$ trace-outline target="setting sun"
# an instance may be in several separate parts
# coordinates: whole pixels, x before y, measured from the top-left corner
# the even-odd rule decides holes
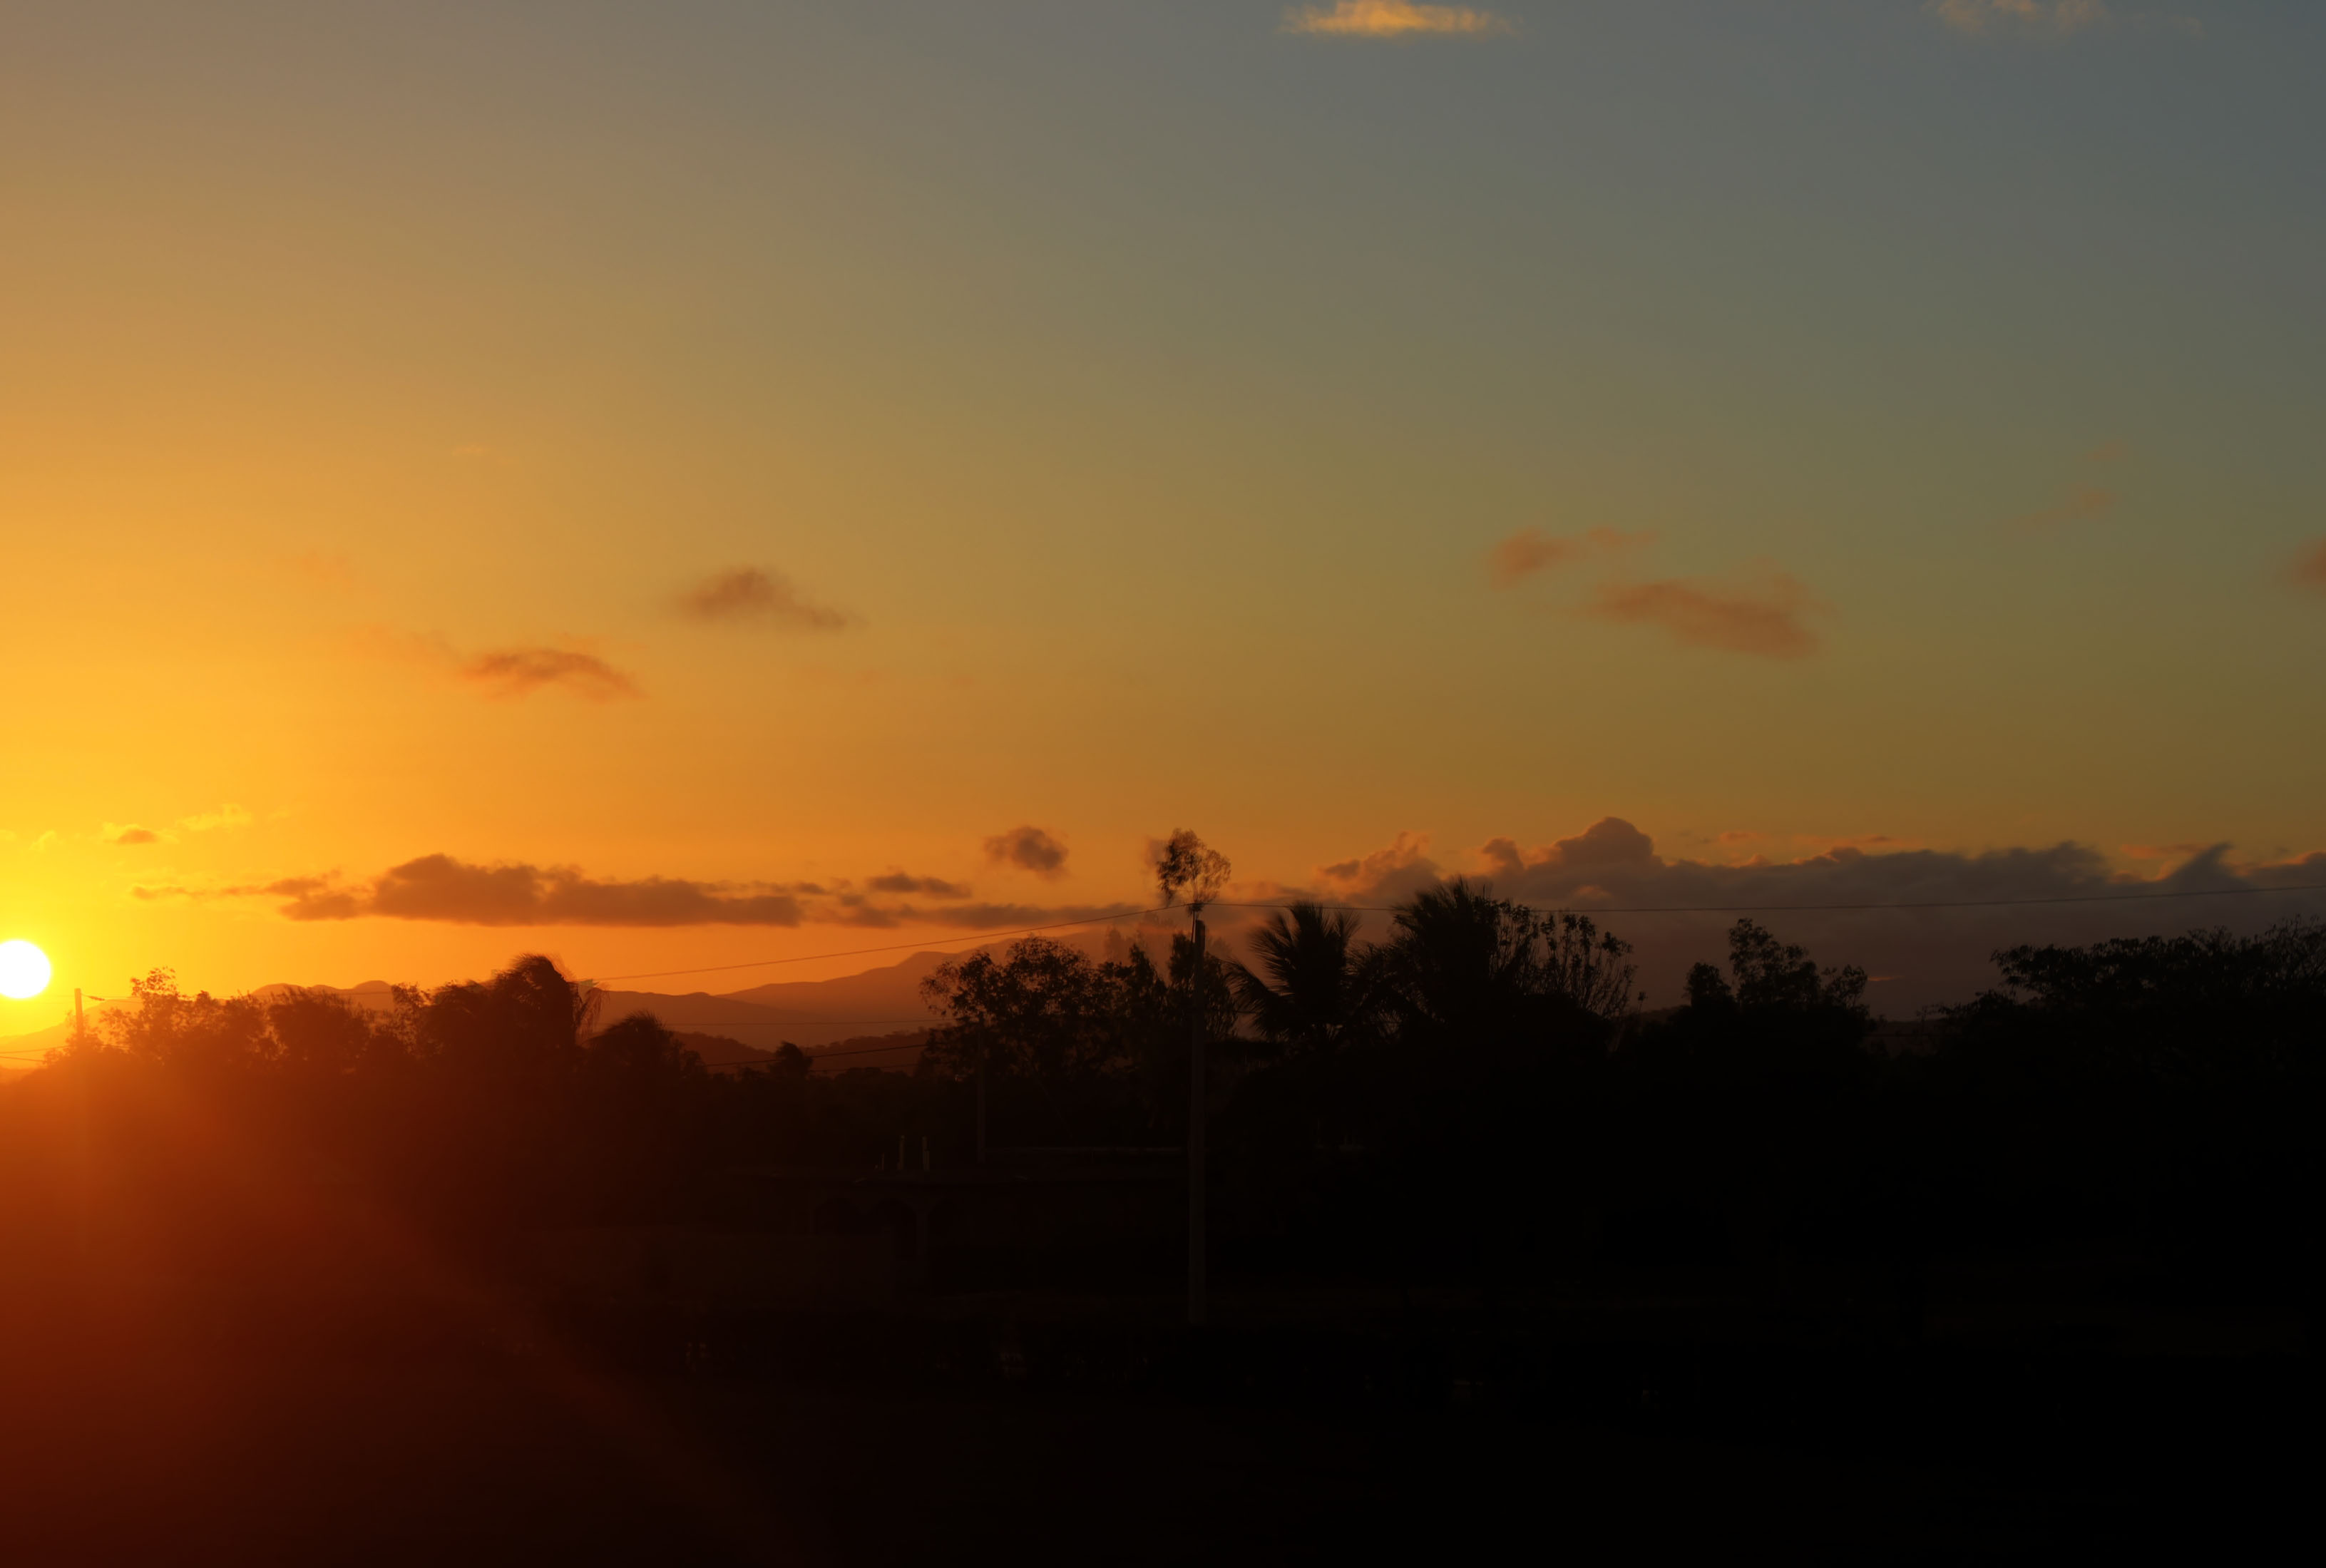
[[[51,974],[51,961],[39,947],[23,940],[12,940],[0,943],[0,995],[12,999],[26,999],[39,996],[48,986]]]

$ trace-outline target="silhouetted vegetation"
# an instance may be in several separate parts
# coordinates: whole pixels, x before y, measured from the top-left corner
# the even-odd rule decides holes
[[[22,1283],[13,1311],[55,1285],[65,1331],[98,1304],[167,1299],[170,1323],[251,1322],[274,1340],[372,1296],[422,1322],[421,1297],[510,1288],[533,1240],[564,1236],[571,1256],[632,1282],[560,1318],[642,1365],[814,1378],[992,1378],[1314,1401],[1439,1399],[1463,1387],[1616,1424],[1684,1417],[1703,1432],[1783,1431],[1787,1441],[1922,1453],[1949,1433],[2010,1462],[2025,1450],[1989,1429],[2048,1409],[2060,1453],[2072,1402],[2082,1464],[2149,1475],[2167,1429],[2278,1406],[2283,1376],[2073,1371],[2024,1358],[2134,1343],[2234,1349],[2316,1321],[2326,1049],[2326,924],[2003,951],[1994,989],[1902,1032],[1870,1016],[1863,971],[1828,966],[1751,920],[1735,923],[1724,962],[1698,964],[1669,1007],[1642,993],[1624,943],[1579,914],[1541,915],[1458,880],[1410,900],[1376,942],[1345,913],[1306,903],[1272,912],[1242,940],[1242,962],[1177,942],[1161,964],[1134,945],[1101,959],[1037,937],[946,962],[926,982],[944,1016],[915,1072],[820,1072],[796,1047],[714,1072],[649,1015],[607,1020],[546,958],[370,1008],[331,992],[189,997],[158,970],[98,1030],[0,1092],[0,1243]],[[768,1232],[897,1247],[926,1299],[1061,1286],[1059,1319],[1039,1330],[1009,1307],[908,1313],[851,1338],[830,1316],[769,1322],[677,1304],[678,1236]],[[1137,1163],[1185,1137],[1191,1010],[1212,1039],[1213,1233],[1221,1289],[1401,1302],[1392,1333],[1361,1317],[1189,1341],[1089,1318],[1097,1296],[1169,1298],[1177,1283],[1178,1165]],[[944,1229],[963,1205],[1054,1190],[1080,1197],[1000,1242]],[[1672,1303],[1698,1303],[1689,1350],[1655,1327]],[[994,1164],[977,1166],[980,1105]]]
[[[730,1220],[749,1209],[730,1181],[738,1170],[870,1170],[910,1155],[951,1169],[972,1161],[980,1079],[994,1146],[1169,1146],[1183,1136],[1190,987],[1221,1052],[1214,1087],[1223,1257],[1246,1275],[1489,1282],[1544,1278],[1587,1263],[1689,1267],[1803,1257],[1874,1264],[1907,1282],[1934,1248],[2113,1247],[2217,1275],[2229,1266],[2308,1300],[2314,1273],[2326,927],[2293,924],[2254,939],[2215,933],[2000,952],[1997,988],[1931,1020],[1910,1050],[1876,1045],[1861,970],[1827,968],[1749,920],[1735,924],[1726,965],[1698,964],[1677,1008],[1647,1008],[1621,942],[1580,915],[1541,916],[1459,880],[1411,899],[1382,942],[1363,942],[1351,915],[1307,904],[1272,913],[1247,940],[1245,964],[1212,958],[1195,978],[1184,940],[1160,970],[1137,946],[1104,960],[1037,937],[947,962],[926,983],[945,1017],[914,1077],[867,1070],[819,1077],[796,1050],[735,1072],[711,1072],[650,1016],[600,1022],[549,960],[527,957],[488,981],[398,992],[383,1010],[320,991],[234,998],[181,995],[164,970],[136,982],[134,1003],[5,1096],[5,1210],[29,1246],[77,1169],[97,1173],[98,1198],[179,1250],[258,1246],[230,1235],[269,1190],[354,1192],[452,1243],[486,1249],[539,1227]]]

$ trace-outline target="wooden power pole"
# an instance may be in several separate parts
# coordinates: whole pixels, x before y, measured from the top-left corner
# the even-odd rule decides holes
[[[1187,1321],[1191,1326],[1201,1326],[1205,1321],[1206,1267],[1205,1198],[1205,1035],[1202,992],[1205,972],[1205,931],[1201,900],[1190,900],[1193,931],[1189,993],[1190,1101],[1186,1144],[1188,1163],[1187,1277]]]
[[[1205,1323],[1206,1310],[1205,1164],[1205,1024],[1204,1006],[1205,932],[1202,910],[1225,888],[1232,869],[1226,857],[1206,847],[1196,833],[1179,829],[1158,847],[1156,864],[1158,890],[1167,907],[1185,895],[1192,914],[1191,965],[1188,977],[1189,1114],[1186,1134],[1188,1205],[1187,1319],[1191,1327]]]

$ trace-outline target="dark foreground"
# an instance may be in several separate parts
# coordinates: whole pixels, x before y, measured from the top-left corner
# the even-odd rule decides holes
[[[1189,1340],[1163,1319],[1035,1322],[988,1312],[935,1321],[839,1317],[544,1325],[475,1308],[434,1321],[273,1322],[179,1302],[168,1313],[80,1308],[17,1314],[0,1350],[0,1519],[8,1563],[492,1561],[865,1563],[982,1560],[1070,1563],[1382,1560],[1392,1554],[1614,1561],[1782,1554],[1792,1561],[1931,1563],[2307,1556],[2317,1383],[2304,1355],[2134,1357],[2079,1351],[1739,1344],[1651,1335],[1558,1345],[1472,1312],[1414,1313],[1385,1335],[1248,1322]]]

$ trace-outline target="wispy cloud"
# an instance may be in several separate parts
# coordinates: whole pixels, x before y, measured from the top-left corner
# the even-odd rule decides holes
[[[983,846],[988,859],[1052,878],[1065,875],[1068,849],[1058,839],[1041,828],[1028,823],[987,839]]]
[[[1575,536],[1550,535],[1535,529],[1521,530],[1498,542],[1487,554],[1488,577],[1498,588],[1512,589],[1531,577],[1594,559],[1607,563],[1607,571],[1572,612],[1608,622],[1659,626],[1681,644],[1783,659],[1805,658],[1819,651],[1820,640],[1803,617],[1825,608],[1797,579],[1765,568],[1721,580],[1677,576],[1639,581],[1614,569],[1614,558],[1653,543],[1656,535],[1596,527]]]
[[[2065,36],[2096,27],[2113,20],[2104,0],[1931,0],[1928,8],[1944,24],[1956,32],[1974,35],[2003,31],[2036,32]]]
[[[2027,533],[2037,532],[2078,521],[2105,517],[2112,510],[2118,497],[2116,492],[2099,487],[2085,487],[2075,490],[2057,505],[2011,520],[2005,525],[2014,532]]]
[[[2203,852],[2212,846],[2193,842],[2163,845],[2128,844],[2119,846],[2119,852],[2127,858],[2135,861],[2154,862],[2184,859]]]
[[[2298,555],[2290,568],[2290,574],[2298,584],[2321,592],[2326,592],[2326,539],[2321,539]]]
[[[345,554],[307,550],[286,558],[286,565],[315,586],[340,593],[351,592],[357,586],[357,578],[351,562]]]
[[[1803,586],[1788,574],[1772,572],[1759,580],[1724,585],[1698,579],[1673,578],[1644,582],[1610,582],[1600,585],[1585,608],[1586,615],[1614,623],[1658,626],[1682,645],[1781,659],[1800,659],[1815,654],[1822,645],[1819,636],[1802,623],[1804,615],[1819,608]]]
[[[254,819],[249,812],[237,804],[227,803],[216,811],[197,813],[179,819],[171,828],[156,829],[135,823],[103,822],[98,836],[104,842],[123,847],[139,847],[161,843],[177,843],[180,832],[202,833],[226,828],[237,828],[248,825]]]
[[[600,701],[642,695],[632,678],[596,655],[573,650],[535,646],[487,652],[464,661],[457,670],[461,679],[480,686],[498,698],[520,698],[544,688],[563,689],[591,700]]]
[[[595,638],[562,638],[563,646],[517,645],[464,655],[439,634],[404,632],[376,625],[356,627],[350,637],[351,646],[364,654],[434,670],[498,699],[519,699],[546,688],[557,688],[595,702],[644,695],[632,677],[589,649]]]
[[[566,925],[651,927],[718,924],[792,926],[802,921],[801,902],[788,892],[654,877],[632,880],[592,878],[572,867],[539,867],[525,863],[475,864],[438,853],[402,863],[365,884],[347,886],[330,877],[293,877],[258,886],[219,890],[226,895],[284,897],[284,915],[296,921],[339,921],[368,916],[488,926]]]
[[[1392,39],[1419,36],[1484,37],[1512,34],[1518,30],[1514,22],[1493,13],[1462,6],[1410,4],[1404,0],[1338,0],[1329,7],[1312,5],[1286,12],[1279,31],[1289,33],[1347,38]]]
[[[439,852],[410,859],[369,878],[348,879],[336,871],[231,885],[150,885],[129,889],[138,900],[274,898],[284,917],[304,923],[374,918],[498,927],[597,926],[641,928],[712,926],[796,927],[807,923],[882,929],[919,925],[973,931],[1104,918],[1136,910],[1131,905],[1065,905],[971,902],[972,888],[943,877],[895,870],[857,880],[784,883],[714,881],[660,876],[628,878],[595,877],[576,867],[512,861],[477,862]]]
[[[1487,568],[1490,579],[1499,587],[1512,587],[1532,575],[1596,557],[1606,557],[1653,541],[1651,534],[1628,534],[1605,527],[1595,527],[1576,535],[1552,535],[1534,528],[1522,529],[1499,541],[1488,552]]]
[[[853,619],[846,612],[807,598],[782,572],[749,566],[729,569],[714,574],[679,596],[679,609],[689,617],[704,622],[757,622],[811,630],[841,630]]]
[[[2123,11],[2102,0],[1926,0],[1925,9],[1949,30],[1970,37],[2064,38],[2105,28],[2121,28],[2145,33],[2164,32],[2196,41],[2205,36],[2204,23],[2198,17],[2157,11]]]
[[[1013,903],[974,903],[930,907],[904,904],[884,905],[843,899],[833,903],[811,906],[806,916],[811,920],[870,929],[889,929],[916,925],[934,925],[970,932],[1003,930],[1019,927],[1105,920],[1140,913],[1138,906],[1130,904],[1047,905]]]
[[[1725,863],[1767,864],[1771,849],[1782,853],[1785,846],[1796,853],[1821,854],[1844,849],[1894,849],[1912,847],[1909,841],[1891,834],[1878,832],[1841,835],[1770,831],[1759,830],[1727,830],[1714,835],[1711,840],[1739,858],[1747,847],[1753,847],[1749,858],[1733,858]]]

